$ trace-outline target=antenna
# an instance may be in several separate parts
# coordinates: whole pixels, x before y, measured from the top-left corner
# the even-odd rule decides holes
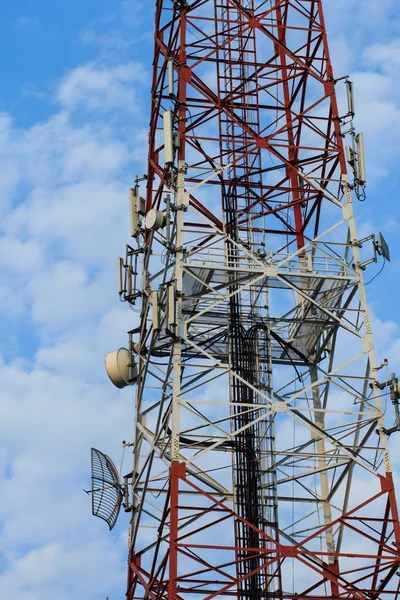
[[[133,384],[136,382],[138,374],[136,365],[133,357],[127,348],[120,348],[119,350],[107,353],[105,359],[105,366],[107,374],[112,382],[116,387],[121,389],[125,387]]]
[[[174,161],[174,146],[173,142],[172,119],[172,115],[171,111],[165,111],[163,115],[164,135],[164,151],[165,165],[171,165]]]
[[[354,152],[350,146],[346,146],[345,148],[346,154],[346,159],[350,166],[354,168],[355,164],[354,157]]]
[[[174,70],[173,61],[169,59],[168,64],[168,88],[169,96],[172,97],[174,96]]]
[[[155,290],[151,292],[152,306],[152,319],[153,329],[156,331],[160,330],[159,309],[158,296],[158,292],[159,291]]]
[[[91,466],[92,476],[91,474],[92,486],[91,490],[92,496],[92,514],[106,521],[111,531],[114,527],[118,518],[123,499],[123,493],[117,469],[112,461],[107,455],[92,447],[91,452]]]
[[[138,188],[138,184],[135,188],[130,188],[130,207],[131,229],[131,237],[136,237],[140,229],[140,216],[145,216],[145,201],[139,194]]]
[[[348,107],[348,111],[351,116],[354,117],[355,113],[354,91],[353,81],[347,80],[346,83],[347,95]]]
[[[359,133],[356,137],[357,148],[358,168],[358,177],[360,185],[365,186],[366,184],[366,174],[365,163],[364,142],[364,138],[363,133]]]
[[[125,291],[123,284],[123,273],[124,263],[123,258],[119,257],[117,260],[118,264],[118,291],[120,295]]]
[[[389,263],[391,259],[390,256],[390,250],[388,245],[384,237],[381,232],[379,232],[378,237],[377,243],[377,247],[378,253],[382,256],[383,256]]]

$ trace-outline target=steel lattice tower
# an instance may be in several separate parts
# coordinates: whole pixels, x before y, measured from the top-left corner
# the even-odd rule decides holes
[[[386,397],[375,355],[363,277],[367,260],[361,258],[352,205],[364,182],[360,155],[349,151],[355,178],[348,171],[343,138],[346,130],[352,132],[353,104],[350,83],[334,80],[321,0],[157,0],[147,177],[131,191],[133,240],[121,265],[120,296],[141,308],[139,327],[130,332],[130,351],[137,367],[134,463],[128,490],[132,501],[127,599],[178,600],[225,598],[321,599],[336,598],[371,600],[400,598],[398,577],[400,532],[383,406]],[[339,86],[349,92],[349,113],[340,115],[336,96]]]

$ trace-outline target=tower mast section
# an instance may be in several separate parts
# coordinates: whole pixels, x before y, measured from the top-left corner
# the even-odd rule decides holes
[[[134,368],[136,389],[133,465],[129,489],[131,521],[130,525],[127,599],[180,600],[192,598],[285,599],[313,600],[339,598],[370,600],[399,598],[399,556],[400,530],[381,395],[386,386],[380,383],[364,283],[364,270],[383,251],[379,241],[370,248],[375,258],[366,260],[359,249],[367,242],[357,237],[352,201],[361,195],[365,180],[361,137],[354,137],[349,159],[354,172],[348,174],[344,141],[346,126],[353,133],[354,104],[351,93],[348,111],[340,114],[336,94],[340,82],[333,75],[321,0],[157,0],[148,162],[146,184],[131,191],[132,241],[120,266],[120,296],[140,308],[140,326],[129,333],[130,370]],[[141,269],[141,286],[134,284]]]

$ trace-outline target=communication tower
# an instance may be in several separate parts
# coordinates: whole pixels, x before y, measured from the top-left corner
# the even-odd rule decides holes
[[[390,378],[375,357],[364,279],[369,263],[391,258],[383,236],[358,239],[352,203],[364,199],[366,181],[362,135],[355,132],[353,87],[348,78],[334,79],[321,0],[157,0],[147,173],[130,192],[132,241],[118,264],[120,297],[140,311],[140,324],[129,333],[129,346],[106,357],[108,374],[118,387],[135,384],[135,413],[132,472],[121,482],[109,458],[95,450],[94,508],[112,527],[121,504],[130,515],[127,599],[210,600],[214,598],[315,600],[336,598],[379,600],[400,598],[399,559],[400,529],[387,439],[400,425],[387,429],[383,420],[389,392],[398,416],[399,385],[395,374]],[[339,112],[337,94],[347,97],[347,109]],[[108,506],[102,504],[103,489],[108,490]]]

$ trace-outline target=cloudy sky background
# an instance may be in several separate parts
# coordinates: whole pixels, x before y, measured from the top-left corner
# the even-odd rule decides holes
[[[137,173],[144,173],[145,165],[152,47],[153,1],[120,0],[72,0],[68,3],[16,0],[8,5],[0,26],[1,77],[0,94],[0,330],[0,594],[5,600],[99,600],[123,598],[126,567],[126,516],[110,535],[104,522],[90,517],[90,500],[81,490],[90,486],[90,446],[102,448],[120,464],[122,439],[133,439],[131,392],[113,390],[103,370],[104,353],[125,344],[125,331],[132,326],[133,313],[117,301],[115,262],[129,238],[127,191]],[[400,143],[400,11],[394,0],[324,0],[336,77],[350,73],[356,85],[357,127],[365,133],[369,182],[367,202],[356,207],[360,226],[365,234],[382,230],[390,244],[393,260],[367,289],[374,318],[378,361],[390,359],[390,370],[400,369],[400,320],[398,313],[400,262],[399,172]],[[372,276],[380,269],[372,265],[366,276]],[[392,449],[400,442],[393,436]]]

